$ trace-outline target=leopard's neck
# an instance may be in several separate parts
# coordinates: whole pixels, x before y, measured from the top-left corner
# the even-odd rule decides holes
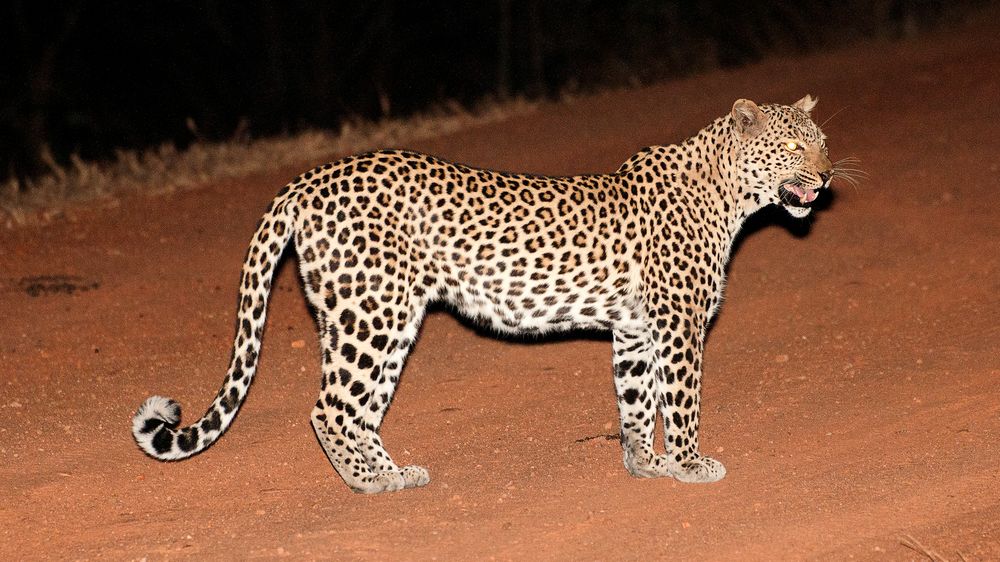
[[[760,208],[758,197],[753,197],[751,189],[740,182],[738,150],[732,134],[729,116],[717,120],[680,144],[647,147],[626,161],[616,172],[641,195],[651,199],[654,208],[675,209],[687,216],[687,220],[711,226],[710,230],[719,234],[725,247],[730,248],[735,238],[748,216]],[[647,180],[653,176],[653,183]]]

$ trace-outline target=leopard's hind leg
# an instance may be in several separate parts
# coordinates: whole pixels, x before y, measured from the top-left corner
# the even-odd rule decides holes
[[[403,291],[389,306],[372,295],[367,296],[345,291],[346,298],[326,298],[324,303],[330,305],[318,315],[321,336],[323,375],[320,396],[312,413],[312,424],[330,462],[352,490],[363,493],[376,493],[426,485],[430,478],[425,468],[414,466],[398,467],[383,446],[378,430],[392,397],[407,355],[416,335],[424,308],[409,304],[405,289],[396,288]]]
[[[415,342],[426,304],[420,303],[397,313],[395,321],[396,329],[393,333],[376,335],[372,339],[372,347],[383,348],[385,353],[380,372],[374,370],[366,394],[370,397],[365,415],[365,427],[369,430],[366,434],[369,440],[363,452],[370,465],[376,470],[399,470],[404,476],[404,488],[425,486],[430,480],[428,472],[425,468],[415,465],[399,467],[395,465],[383,446],[378,432],[392,399],[407,357]],[[386,319],[386,324],[391,324],[391,319]]]

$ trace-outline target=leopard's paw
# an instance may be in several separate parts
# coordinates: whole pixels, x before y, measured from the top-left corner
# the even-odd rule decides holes
[[[400,471],[404,480],[404,487],[409,488],[422,487],[429,483],[430,479],[427,469],[414,465],[401,467]]]
[[[375,473],[364,477],[350,487],[355,493],[372,494],[397,491],[405,488],[405,480],[403,474],[399,471],[390,470]]]
[[[645,457],[626,454],[624,457],[624,464],[629,473],[633,476],[639,478],[649,478],[670,477],[672,474],[669,468],[666,455],[649,455]]]
[[[676,463],[671,467],[670,472],[672,477],[681,482],[690,483],[708,483],[718,481],[725,477],[726,473],[725,466],[717,460],[699,455],[681,463]]]

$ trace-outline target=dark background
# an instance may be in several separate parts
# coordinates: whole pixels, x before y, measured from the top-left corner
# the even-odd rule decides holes
[[[983,1],[885,0],[810,0],[734,3],[718,0],[675,1],[653,0],[492,0],[481,2],[430,2],[389,0],[272,2],[268,1],[44,2],[13,0],[0,6],[0,177],[27,178],[46,171],[46,152],[60,164],[76,153],[86,159],[107,158],[117,148],[141,148],[169,141],[182,147],[197,139],[249,138],[316,127],[334,127],[346,117],[401,116],[450,99],[465,104],[517,95],[540,97],[613,85],[644,83],[715,67],[737,66],[770,55],[790,56],[867,37],[911,39],[957,19]]]

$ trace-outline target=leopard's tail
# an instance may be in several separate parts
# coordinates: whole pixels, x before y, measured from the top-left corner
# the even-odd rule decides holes
[[[265,319],[265,313],[273,275],[280,257],[293,233],[296,210],[290,187],[279,192],[262,218],[250,244],[242,270],[237,315],[237,326],[231,361],[224,383],[213,403],[199,420],[190,426],[178,428],[181,414],[178,402],[159,396],[152,396],[143,403],[133,418],[132,431],[138,446],[147,454],[156,459],[166,461],[183,459],[199,453],[215,442],[228,428],[246,397],[255,373]]]

